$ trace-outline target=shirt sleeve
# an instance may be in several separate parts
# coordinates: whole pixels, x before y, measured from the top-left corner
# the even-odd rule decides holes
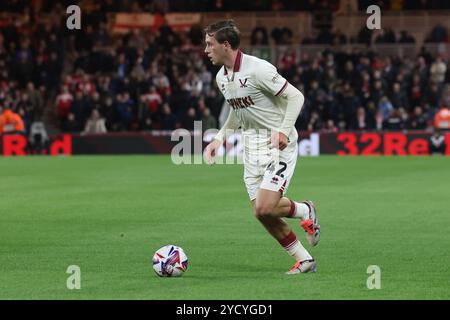
[[[275,96],[280,96],[288,85],[288,81],[283,77],[279,74],[275,66],[274,66],[268,62],[264,61],[261,65],[256,68],[255,77],[255,82],[258,87],[262,90],[270,93]]]
[[[223,142],[227,137],[227,133],[228,135],[231,133],[226,131],[230,130],[234,130],[239,128],[240,124],[238,119],[236,116],[235,112],[231,107],[229,110],[229,114],[223,126],[219,131],[215,137],[215,139],[221,141],[219,142]]]
[[[223,85],[219,78],[219,73],[222,72],[222,67],[217,74],[215,80],[216,80],[217,88],[222,95],[223,95]]]

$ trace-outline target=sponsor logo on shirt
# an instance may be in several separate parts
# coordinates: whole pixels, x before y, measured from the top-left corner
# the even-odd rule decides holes
[[[280,76],[281,75],[277,73],[272,79],[272,82],[275,83],[276,83],[278,79]]]
[[[234,109],[238,109],[247,108],[254,104],[254,103],[251,97],[249,96],[241,98],[233,98],[227,99],[228,104]]]

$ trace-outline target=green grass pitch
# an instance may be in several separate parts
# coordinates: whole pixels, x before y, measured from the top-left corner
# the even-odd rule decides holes
[[[294,199],[311,199],[316,201],[322,230],[321,242],[310,251],[318,262],[318,273],[293,276],[283,274],[295,263],[268,234],[253,216],[242,178],[243,167],[239,165],[173,165],[169,156],[75,156],[71,157],[44,157],[0,158],[0,299],[316,299],[450,299],[450,195],[450,157],[334,157],[300,158],[287,195]],[[190,260],[189,269],[182,278],[159,278],[153,273],[151,259],[156,248],[169,243],[183,246]],[[81,270],[81,290],[68,290],[66,285],[68,265],[78,265]],[[381,271],[381,289],[368,289],[366,285],[369,265],[378,265]],[[310,249],[296,220],[288,220],[305,246]]]

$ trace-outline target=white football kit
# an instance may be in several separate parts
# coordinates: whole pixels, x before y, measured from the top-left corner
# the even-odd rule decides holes
[[[259,188],[285,193],[293,175],[298,155],[297,144],[298,135],[294,125],[304,101],[303,95],[278,73],[276,68],[268,62],[253,56],[238,51],[233,70],[229,70],[223,65],[216,76],[217,84],[230,107],[230,114],[224,126],[219,132],[215,139],[223,141],[227,130],[241,128],[244,151],[243,159],[244,167],[244,180],[250,200],[254,200]],[[288,145],[283,151],[271,146],[271,134],[276,131],[285,133],[288,138]],[[289,102],[291,103],[290,120],[287,125],[285,119]]]

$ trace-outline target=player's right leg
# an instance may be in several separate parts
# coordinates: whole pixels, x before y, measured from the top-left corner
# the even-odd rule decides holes
[[[315,246],[319,242],[320,236],[320,226],[317,217],[317,211],[313,202],[309,201],[297,202],[282,196],[287,191],[293,176],[296,165],[297,157],[297,149],[293,148],[290,152],[280,152],[278,155],[278,160],[273,162],[265,168],[263,177],[260,188],[279,192],[281,196],[278,203],[270,214],[275,217],[286,218],[295,218],[300,220],[300,226],[305,230],[307,239],[311,246]]]
[[[310,254],[302,245],[295,234],[287,223],[279,216],[274,215],[283,192],[287,187],[289,182],[282,173],[285,172],[290,181],[292,169],[287,167],[288,163],[276,164],[282,166],[282,168],[272,169],[276,176],[273,184],[269,182],[265,188],[261,184],[267,176],[265,172],[268,168],[269,163],[273,160],[269,155],[266,159],[262,157],[255,161],[252,157],[244,158],[244,181],[251,201],[253,205],[253,209],[255,216],[266,229],[295,260],[297,264],[287,273],[290,274],[312,272],[316,271],[316,263]],[[297,158],[292,156],[294,160]]]

